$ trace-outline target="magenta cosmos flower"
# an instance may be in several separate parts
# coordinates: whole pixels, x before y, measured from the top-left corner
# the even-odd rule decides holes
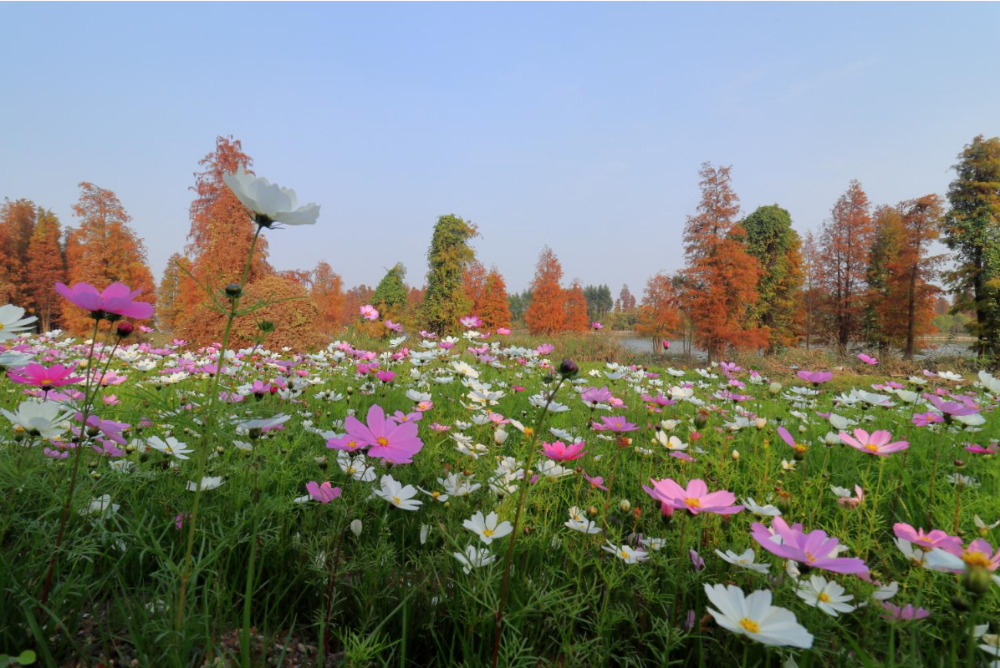
[[[848,445],[860,451],[870,454],[884,457],[896,452],[908,449],[908,442],[902,441],[890,442],[892,437],[889,431],[883,430],[876,431],[870,434],[862,429],[854,429],[854,438],[842,430],[839,434],[840,439]]]
[[[878,365],[878,359],[863,353],[857,355],[858,359],[864,363],[870,365]]]
[[[817,530],[807,533],[803,532],[801,523],[790,526],[780,517],[774,517],[771,530],[759,523],[752,524],[752,536],[764,549],[779,557],[795,561],[804,566],[845,574],[864,574],[869,570],[862,559],[837,557],[840,540],[828,536],[823,530]]]
[[[578,459],[587,454],[583,449],[586,443],[582,441],[569,445],[559,441],[551,443],[543,442],[542,444],[543,448],[542,453],[549,459],[560,461],[566,461]]]
[[[467,329],[471,329],[479,327],[482,325],[482,321],[476,316],[464,316],[459,319],[460,324]]]
[[[337,498],[341,495],[341,487],[332,487],[330,482],[324,482],[320,484],[314,481],[306,482],[306,488],[309,495],[312,499],[325,504]]]
[[[352,416],[348,416],[345,421],[345,426],[348,436],[369,447],[368,456],[376,458],[382,458],[391,463],[398,464],[407,464],[412,462],[412,456],[422,449],[423,443],[417,435],[418,427],[415,422],[404,422],[398,425],[386,420],[383,409],[375,404],[368,410],[366,426]]]
[[[812,371],[802,370],[797,373],[798,377],[803,380],[817,385],[830,381],[834,375],[830,372],[822,371]]]
[[[370,321],[378,320],[379,314],[377,309],[370,305],[364,305],[359,308],[361,316]]]
[[[101,319],[110,316],[127,317],[138,320],[149,319],[153,314],[153,306],[145,302],[134,301],[143,292],[139,290],[132,291],[126,286],[119,282],[115,282],[100,292],[92,285],[85,283],[77,283],[71,288],[60,282],[55,284],[55,291],[75,305],[90,312],[95,319]]]
[[[81,377],[70,376],[76,365],[65,367],[59,363],[47,368],[40,364],[32,363],[15,370],[8,371],[8,375],[13,382],[45,388],[54,388],[76,383],[84,379]]]
[[[682,487],[674,480],[668,478],[660,480],[651,479],[652,487],[644,486],[643,488],[653,499],[660,500],[665,513],[667,509],[675,509],[688,510],[691,514],[708,513],[727,515],[738,513],[745,507],[741,505],[734,506],[735,494],[725,490],[709,493],[706,483],[700,479],[694,479],[689,481],[686,488]]]
[[[638,429],[637,425],[627,421],[625,417],[619,416],[608,417],[602,416],[601,418],[602,425],[594,425],[595,430],[600,431],[606,430],[618,433],[630,432]]]
[[[930,612],[923,608],[915,608],[911,603],[901,608],[888,601],[884,601],[883,606],[886,611],[886,618],[905,621],[918,620],[928,617]]]
[[[804,455],[808,449],[808,445],[797,443],[789,431],[785,427],[781,426],[777,428],[777,432],[783,441],[795,451],[797,455]]]
[[[962,556],[962,539],[956,536],[952,536],[941,530],[932,530],[926,533],[922,528],[917,529],[907,523],[897,523],[892,526],[896,538],[912,543],[925,551],[933,549],[941,549],[956,556]]]
[[[969,416],[979,412],[975,407],[967,404],[956,401],[949,401],[932,394],[924,394],[923,396],[936,408],[948,418]]]

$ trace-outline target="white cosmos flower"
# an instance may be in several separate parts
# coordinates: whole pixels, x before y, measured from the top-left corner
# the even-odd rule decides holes
[[[852,612],[857,607],[847,603],[855,598],[851,595],[845,595],[845,589],[835,581],[829,581],[818,575],[811,575],[809,579],[800,581],[796,594],[808,604],[821,610],[827,614],[836,617],[840,613]]]
[[[484,517],[482,511],[477,511],[471,518],[463,522],[463,526],[473,532],[480,536],[483,543],[487,545],[491,544],[493,540],[501,538],[511,533],[512,529],[510,522],[504,521],[498,523],[498,517],[495,512],[491,512]]]
[[[466,548],[464,553],[457,552],[453,554],[458,561],[463,564],[463,570],[465,574],[469,574],[473,568],[478,568],[489,564],[496,560],[496,556],[491,554],[487,548],[478,548],[474,545],[470,545]]]
[[[272,184],[265,178],[253,177],[247,174],[241,164],[235,173],[223,174],[223,181],[242,203],[258,215],[258,224],[270,228],[273,221],[289,225],[315,224],[319,214],[320,206],[313,203],[298,208],[296,193],[291,189]]]
[[[383,475],[380,480],[381,490],[373,490],[374,494],[384,499],[396,507],[405,510],[413,511],[418,509],[422,504],[422,502],[414,499],[418,491],[411,485],[404,486],[389,475]]]
[[[716,554],[725,561],[733,565],[755,571],[761,573],[765,573],[769,572],[769,564],[763,564],[755,563],[755,553],[751,547],[743,553],[738,555],[728,549],[725,553],[715,549]]]
[[[1,352],[0,355],[0,367],[7,368],[14,368],[26,365],[33,359],[33,355],[12,350]]]
[[[156,450],[172,456],[178,459],[185,460],[189,459],[188,454],[194,451],[188,448],[186,444],[179,442],[175,437],[168,437],[165,439],[155,436],[146,440],[146,445]]]
[[[18,405],[16,413],[1,409],[2,414],[14,425],[15,429],[20,429],[32,434],[36,434],[45,439],[54,439],[63,434],[69,427],[69,421],[73,415],[73,411],[68,411],[61,403],[50,401],[24,401]]]
[[[119,510],[120,505],[112,503],[110,495],[104,494],[91,500],[87,508],[80,511],[81,515],[92,514],[97,514],[103,517],[115,513]]]
[[[374,480],[376,476],[375,468],[367,465],[365,456],[362,454],[358,454],[353,457],[345,451],[339,451],[337,457],[337,462],[343,472],[351,476],[356,480],[364,482],[370,482]]]
[[[601,547],[603,550],[613,554],[626,563],[631,564],[642,562],[648,559],[648,553],[643,550],[635,549],[627,545],[616,546],[609,541],[607,545]]]
[[[771,646],[789,646],[807,649],[812,647],[814,638],[804,627],[797,623],[794,613],[786,609],[771,605],[772,595],[768,590],[755,591],[748,596],[736,586],[710,585],[705,584],[705,591],[711,603],[719,609],[708,608],[708,611],[720,626],[732,632]]]
[[[16,338],[23,333],[33,329],[32,325],[38,320],[35,316],[24,317],[25,309],[9,304],[0,306],[0,341],[12,339]]]
[[[201,479],[200,487],[201,491],[205,491],[215,489],[222,485],[225,481],[220,477],[210,477],[206,476]],[[186,487],[188,491],[196,491],[199,487],[195,482],[189,481]]]

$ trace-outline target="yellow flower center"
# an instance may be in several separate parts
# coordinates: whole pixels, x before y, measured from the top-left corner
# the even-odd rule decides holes
[[[814,563],[816,559],[815,558],[810,552],[805,552],[805,554],[807,558],[810,563]]]
[[[441,494],[440,492],[436,491],[435,491],[431,494],[433,498],[437,499]]]
[[[740,621],[740,625],[743,629],[749,633],[759,633],[759,625],[754,621],[748,618],[742,618]]]
[[[389,445],[389,440],[384,437],[379,437],[375,440],[379,446],[385,446]]]
[[[822,602],[825,603],[829,603],[830,601],[830,597],[826,592],[822,592],[818,595],[818,599]]]
[[[690,508],[700,508],[700,500],[697,498],[686,498],[685,501],[686,505]]]
[[[490,537],[494,535],[494,531],[489,529],[484,529],[482,534],[486,537]]]
[[[876,444],[869,443],[865,445],[865,449],[873,453],[877,452],[879,448]]]
[[[988,569],[991,565],[989,557],[984,553],[979,551],[971,552],[966,551],[963,554],[962,558],[965,563],[971,566],[979,566]]]
[[[397,506],[401,504],[401,499],[397,496],[393,496],[392,499],[393,503]]]
[[[40,384],[44,386],[52,384],[53,381],[50,379],[44,379],[40,381]]]
[[[797,444],[793,446],[794,450],[799,453],[803,453],[807,452],[808,448],[808,446],[801,444]]]
[[[353,440],[350,440],[347,445],[350,450],[354,450],[357,446],[357,442]]]
[[[619,557],[623,559],[627,560],[629,557],[628,553],[624,551],[620,551],[619,553]]]

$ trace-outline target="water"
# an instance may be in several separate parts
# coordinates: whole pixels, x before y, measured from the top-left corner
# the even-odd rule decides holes
[[[915,359],[931,359],[946,357],[967,357],[973,355],[972,342],[964,340],[933,341],[934,348],[928,348],[915,355]],[[623,337],[618,340],[621,345],[634,352],[644,354],[660,352],[660,344],[647,338],[629,337]],[[665,356],[667,358],[683,358],[683,342],[671,340],[670,347]],[[707,358],[705,352],[696,348],[692,352],[693,358],[703,360]]]

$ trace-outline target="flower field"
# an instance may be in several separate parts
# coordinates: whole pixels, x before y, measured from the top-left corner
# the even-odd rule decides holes
[[[20,308],[2,308],[4,345],[2,485],[0,646],[13,655],[30,648],[42,664],[198,665],[219,660],[229,665],[287,665],[297,653],[303,665],[883,665],[987,665],[996,657],[998,485],[995,410],[1000,382],[987,373],[961,375],[940,369],[909,378],[881,377],[874,357],[857,361],[867,375],[804,369],[773,379],[731,363],[692,369],[561,363],[557,344],[525,349],[477,332],[474,317],[458,338],[404,333],[371,350],[341,340],[312,353],[256,347],[236,350],[141,341],[125,317],[142,309],[122,285],[99,292],[77,285],[58,291],[111,326],[92,339],[28,335]]]

